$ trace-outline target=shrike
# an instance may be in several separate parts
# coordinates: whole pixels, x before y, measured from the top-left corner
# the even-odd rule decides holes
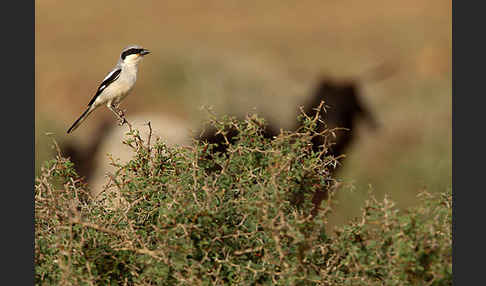
[[[137,77],[138,64],[144,56],[151,52],[139,46],[129,46],[123,50],[117,64],[114,68],[104,79],[98,88],[96,93],[89,103],[86,110],[73,124],[66,133],[70,133],[76,129],[95,109],[104,104],[111,110],[120,121],[122,125],[124,121],[123,113],[118,108],[119,103],[130,93],[136,81]]]

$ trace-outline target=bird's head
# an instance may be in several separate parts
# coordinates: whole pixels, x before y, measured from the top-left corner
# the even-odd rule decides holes
[[[123,64],[134,65],[138,64],[144,56],[150,53],[150,51],[139,46],[135,45],[124,48],[120,56],[120,59]]]

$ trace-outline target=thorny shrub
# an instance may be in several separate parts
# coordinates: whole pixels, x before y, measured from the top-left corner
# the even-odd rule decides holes
[[[88,187],[77,175],[70,160],[60,155],[46,163],[35,185],[35,282],[39,285],[452,285],[451,222],[451,190],[439,195],[422,194],[423,204],[407,212],[398,212],[388,198],[378,202],[371,194],[360,218],[336,229],[332,237],[326,227],[326,218],[329,213],[332,194],[315,217],[310,214],[312,207],[311,197],[316,191],[331,190],[337,183],[327,174],[337,161],[327,155],[325,146],[319,154],[312,151],[311,142],[318,117],[312,118],[302,115],[302,129],[292,133],[283,132],[277,138],[265,139],[261,134],[263,119],[250,115],[243,122],[227,116],[220,120],[213,118],[213,125],[222,132],[229,126],[239,130],[235,144],[230,145],[227,153],[212,153],[213,146],[197,141],[190,147],[169,147],[159,140],[151,143],[150,135],[145,141],[130,127],[131,139],[123,143],[134,147],[134,157],[126,164],[113,163],[118,169],[111,177],[111,183],[118,188],[118,194],[102,193],[101,198],[93,199],[89,196]],[[118,195],[127,203],[111,209],[105,206]],[[332,136],[332,130],[326,130],[322,136]],[[214,171],[215,163],[222,167]]]

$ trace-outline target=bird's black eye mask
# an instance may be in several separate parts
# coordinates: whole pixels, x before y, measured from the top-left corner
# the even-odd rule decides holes
[[[123,61],[128,55],[135,54],[139,54],[143,51],[145,50],[141,48],[131,48],[127,50],[123,52],[122,51],[121,58]]]

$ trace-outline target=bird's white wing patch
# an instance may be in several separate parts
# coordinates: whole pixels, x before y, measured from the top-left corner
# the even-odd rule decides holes
[[[89,103],[88,106],[89,106],[94,103],[99,94],[107,87],[112,83],[120,76],[121,70],[122,69],[118,68],[112,71],[105,77],[103,81],[100,85],[95,95]]]
[[[116,69],[118,68],[114,69],[109,73],[107,75],[103,80],[103,83],[105,81],[113,75],[118,69]]]
[[[99,87],[98,91],[101,92],[106,88],[106,85],[103,85]]]

